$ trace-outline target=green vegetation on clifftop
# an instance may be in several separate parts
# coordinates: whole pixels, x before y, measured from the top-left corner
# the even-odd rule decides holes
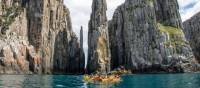
[[[169,38],[169,40],[165,41],[164,44],[166,46],[170,46],[170,45],[174,47],[176,47],[178,45],[185,45],[187,43],[184,39],[184,35],[183,31],[179,28],[174,27],[170,26],[167,26],[160,23],[157,23],[158,28],[161,33],[163,33],[167,34],[167,35]]]

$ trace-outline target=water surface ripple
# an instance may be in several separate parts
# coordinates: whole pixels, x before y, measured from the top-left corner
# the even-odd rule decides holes
[[[196,73],[194,74],[140,74],[123,76],[122,79],[123,81],[119,83],[111,84],[88,84],[82,81],[82,76],[80,75],[35,75],[0,75],[0,88],[200,88],[200,74]]]

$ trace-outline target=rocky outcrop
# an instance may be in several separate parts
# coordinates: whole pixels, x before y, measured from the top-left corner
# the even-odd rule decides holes
[[[108,28],[108,24],[106,14],[107,7],[106,0],[93,0],[92,7],[92,12],[91,17],[89,23],[88,41],[88,67],[87,65],[88,71],[89,73],[97,71],[101,73],[105,73],[110,71],[110,54],[109,45]]]
[[[199,63],[200,61],[200,34],[199,36],[200,30],[200,13],[197,14],[190,19],[188,20],[183,23],[184,27],[184,31],[186,35],[186,37],[188,40],[192,48],[194,54],[198,61]]]
[[[4,40],[5,41],[1,40],[1,44],[0,59],[0,74],[6,73],[7,74],[19,74],[17,73],[24,74],[30,74],[29,67],[29,61],[25,58],[29,55],[33,57],[29,59],[34,61],[32,62],[35,63],[33,62],[37,60],[33,60],[36,59],[36,55],[34,55],[34,52],[27,52],[32,50],[31,46],[27,45],[27,44],[26,40],[24,40],[12,37],[12,38]]]
[[[79,53],[82,53],[78,40],[74,33],[73,34],[69,10],[65,7],[62,0],[21,0],[1,0],[0,5],[0,15],[1,13],[0,22],[0,26],[1,34],[0,32],[1,39],[0,48],[1,58],[0,73],[20,74],[35,73],[79,73],[84,69],[84,65],[75,64],[77,63],[84,64],[84,57]],[[10,70],[4,70],[8,68]]]
[[[172,0],[174,1],[168,0],[126,0],[125,3],[118,7],[115,12],[113,18],[109,23],[109,32],[111,51],[111,58],[112,56],[111,63],[112,69],[119,67],[120,65],[124,65],[128,69],[130,69],[135,72],[158,72],[162,71],[167,72],[184,72],[197,71],[198,65],[194,57],[190,47],[188,43],[185,39],[184,34],[182,31],[182,25],[179,12],[178,14],[178,5],[177,0]]]

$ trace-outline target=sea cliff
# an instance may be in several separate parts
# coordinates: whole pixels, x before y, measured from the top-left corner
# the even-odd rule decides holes
[[[75,34],[72,30],[72,26],[71,22],[70,13],[67,7],[63,4],[63,0],[1,0],[0,5],[0,42],[1,40],[0,47],[0,74],[30,74],[34,73],[39,74],[45,73],[43,74],[61,73],[65,74],[66,73],[82,73],[84,69],[84,53],[80,46],[78,39]]]

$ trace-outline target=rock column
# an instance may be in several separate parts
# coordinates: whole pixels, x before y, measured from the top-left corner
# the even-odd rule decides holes
[[[96,71],[101,73],[105,73],[110,71],[110,54],[109,45],[108,28],[108,24],[106,14],[107,7],[106,0],[93,0],[92,8],[92,12],[91,17],[89,23],[88,43],[88,64],[87,69],[88,67],[88,72],[91,73]]]
[[[83,51],[83,27],[81,25],[80,36],[80,46]]]

